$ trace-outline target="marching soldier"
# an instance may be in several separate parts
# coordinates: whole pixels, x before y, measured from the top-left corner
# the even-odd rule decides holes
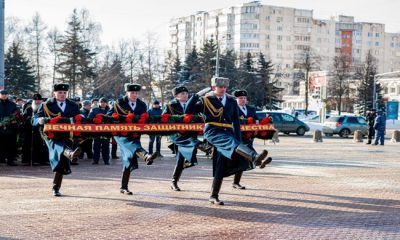
[[[257,121],[259,120],[254,107],[248,105],[247,102],[247,98],[248,94],[246,90],[237,90],[233,92],[233,94],[236,98],[237,103],[239,108],[239,116],[242,120],[242,118],[247,118],[251,117],[255,120],[253,121]],[[245,189],[245,187],[239,184],[243,173],[242,171],[239,172],[237,172],[234,176],[234,181],[232,187],[236,189]],[[253,144],[254,139],[253,138],[245,139],[242,138],[243,143],[247,145],[250,148],[255,151]],[[270,160],[266,161],[263,161],[263,166],[260,166],[260,168],[264,168],[266,164],[270,163],[272,160],[272,158],[267,158]]]
[[[227,88],[229,84],[229,78],[214,77],[211,81],[212,91],[202,98],[201,95],[210,91],[210,88],[204,89],[192,97],[188,102],[187,109],[195,109],[196,112],[201,112],[205,120],[204,135],[205,139],[216,149],[213,155],[213,174],[214,178],[209,202],[213,204],[223,205],[224,203],[219,200],[219,192],[222,184],[223,178],[229,176],[238,172],[252,169],[252,165],[257,165],[266,160],[267,153],[266,149],[259,155],[245,144],[241,143],[241,135],[239,117],[239,111],[238,106],[234,97],[226,94]]]
[[[144,161],[145,161],[147,165],[151,165],[156,158],[158,153],[149,154],[141,145],[140,138],[140,134],[138,137],[128,136],[127,137],[121,136],[115,136],[114,138],[120,148],[122,154],[123,172],[122,176],[120,192],[123,194],[132,195],[132,192],[128,190],[128,185],[131,171],[132,171],[138,168],[138,163],[137,159],[138,157]],[[147,107],[145,103],[139,99],[140,89],[141,91],[141,85],[137,84],[132,84],[128,83],[124,85],[126,94],[125,97],[118,99],[108,113],[111,117],[114,112],[120,115],[125,116],[131,113],[136,115],[140,115],[147,112]]]
[[[176,157],[176,163],[172,178],[171,189],[175,191],[181,191],[178,185],[178,182],[184,169],[190,167],[197,165],[197,160],[196,156],[198,147],[202,148],[201,145],[205,145],[197,139],[197,134],[189,132],[184,134],[175,134],[170,137],[175,147]],[[190,109],[185,109],[188,99],[188,89],[183,86],[173,88],[172,92],[175,97],[176,98],[167,104],[163,113],[167,113],[173,115],[183,115],[185,112],[189,114],[194,114]]]
[[[2,89],[0,92],[0,152],[0,162],[5,162],[7,158],[7,165],[12,166],[18,166],[15,162],[17,151],[16,147],[17,141],[17,124],[15,119],[19,111],[15,103],[8,99],[8,91]]]
[[[52,171],[55,172],[53,183],[53,196],[61,196],[60,190],[63,177],[63,175],[67,175],[71,173],[70,162],[78,158],[81,152],[80,146],[74,150],[71,149],[73,143],[70,137],[70,133],[57,133],[64,138],[51,139],[43,134],[42,135],[46,143],[49,150],[49,158]],[[58,116],[69,118],[74,117],[80,113],[78,105],[74,102],[68,99],[67,98],[67,93],[69,89],[69,84],[55,84],[53,87],[53,93],[54,97],[41,104],[37,112],[34,116],[33,123],[34,126],[45,124],[45,118],[52,118]]]

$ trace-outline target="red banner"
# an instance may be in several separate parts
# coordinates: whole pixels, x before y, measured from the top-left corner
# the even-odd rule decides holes
[[[198,132],[203,130],[204,124],[202,123],[192,123],[188,124],[178,123],[173,124],[97,124],[44,124],[44,130],[45,132],[49,131],[54,132],[165,132],[188,131],[194,131]],[[273,124],[267,124],[263,125],[257,124],[248,124],[244,125],[241,125],[241,131],[275,131]]]

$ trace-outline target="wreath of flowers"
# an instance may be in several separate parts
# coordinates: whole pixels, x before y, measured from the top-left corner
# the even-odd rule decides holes
[[[250,131],[242,132],[242,138],[245,140],[249,140],[253,138],[267,139],[271,139],[274,133],[274,131],[269,131],[264,130],[262,131],[254,131],[256,132]],[[269,116],[262,118],[259,122],[260,125],[265,125],[272,124],[272,118]],[[249,118],[245,118],[241,119],[241,124],[256,124],[256,122],[254,118],[252,117],[247,117]]]
[[[71,118],[69,118],[58,116],[51,118],[45,118],[45,122],[51,124],[64,123],[87,124],[111,124],[115,123],[120,124],[132,124],[136,123],[141,124],[150,124],[183,123],[187,124],[194,123],[203,123],[204,121],[202,117],[198,115],[190,114],[178,115],[164,114],[156,116],[149,116],[148,112],[140,115],[135,115],[134,113],[130,113],[127,115],[121,115],[117,113],[114,113],[110,116],[105,114],[99,113],[92,119],[86,118],[79,114]],[[74,130],[73,135],[75,137],[82,137],[83,135],[87,137],[105,137],[109,138],[113,136],[121,136],[137,138],[144,134],[142,131],[141,133],[124,131],[118,132],[114,131],[110,132],[88,132],[82,133]],[[245,139],[257,138],[266,139],[270,139],[273,135],[274,131],[267,131],[254,132],[248,131],[242,133],[242,137]],[[154,131],[146,134],[159,135],[169,135],[177,133],[182,134],[195,134],[202,135],[203,132],[184,131],[172,132],[155,132]],[[46,134],[49,139],[60,138],[65,138],[68,132],[55,132],[47,131]],[[254,118],[250,117],[241,119],[241,124],[256,124]],[[265,117],[258,123],[264,125],[271,124],[273,120],[269,117]]]

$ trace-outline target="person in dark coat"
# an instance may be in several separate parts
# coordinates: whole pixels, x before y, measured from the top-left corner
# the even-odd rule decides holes
[[[63,176],[71,173],[70,163],[79,157],[81,151],[80,146],[72,150],[73,143],[70,139],[70,135],[69,131],[64,133],[56,133],[63,137],[62,138],[52,139],[48,138],[45,134],[42,134],[49,150],[49,158],[52,171],[55,172],[53,183],[53,196],[61,196],[60,190]],[[33,118],[33,126],[43,125],[45,122],[45,118],[52,118],[58,116],[69,118],[75,117],[75,116],[80,114],[78,105],[74,101],[67,99],[67,95],[70,85],[61,83],[53,85],[53,93],[54,97],[41,104],[37,112]]]
[[[370,144],[372,143],[372,139],[374,139],[375,134],[374,123],[375,125],[376,111],[375,109],[372,109],[366,116],[368,124],[368,142],[365,144]]]
[[[115,136],[114,138],[119,146],[122,156],[123,172],[122,176],[120,192],[124,194],[132,195],[133,193],[128,189],[128,185],[131,171],[138,169],[138,162],[137,158],[142,159],[147,165],[151,165],[157,157],[157,153],[149,154],[141,145],[140,136],[134,136]],[[111,117],[113,113],[126,116],[130,113],[140,116],[142,114],[147,113],[147,106],[143,101],[139,99],[140,89],[141,91],[141,85],[137,84],[132,84],[128,83],[124,86],[126,93],[125,97],[118,99],[114,104],[108,113]]]
[[[41,136],[40,130],[38,126],[33,126],[32,121],[33,115],[36,114],[39,108],[43,101],[42,97],[39,93],[35,93],[32,98],[32,101],[28,103],[24,106],[24,110],[23,114],[24,120],[24,128],[25,134],[23,146],[22,163],[26,165],[32,164],[35,165],[49,165],[49,156],[47,147]]]
[[[84,157],[85,152],[89,160],[93,159],[93,139],[89,138],[87,139],[86,139],[80,144],[82,151],[79,157],[81,159],[85,158]],[[91,110],[91,103],[89,100],[85,100],[82,102],[82,106],[80,110],[81,115],[85,118],[88,118]]]
[[[158,157],[162,157],[161,152],[161,139],[162,137],[158,135],[150,135],[149,138],[150,138],[148,150],[151,155],[153,152],[154,142],[156,142],[156,152],[158,156]],[[156,100],[155,100],[152,105],[152,108],[148,110],[149,116],[159,116],[162,114],[162,110],[160,106],[160,102]]]
[[[94,138],[93,143],[93,160],[92,164],[97,165],[100,159],[100,152],[101,154],[105,165],[109,165],[110,153],[110,138],[108,137],[100,136],[102,137],[98,137]],[[110,109],[108,105],[107,99],[103,97],[99,99],[99,105],[91,110],[88,116],[89,120],[95,118],[97,114],[102,114],[106,115]]]
[[[196,156],[197,152],[197,148],[201,143],[197,137],[197,133],[191,132],[180,134],[179,133],[169,136],[175,148],[176,156],[176,163],[172,177],[171,189],[175,191],[181,191],[178,185],[178,182],[184,169],[197,165],[197,160]],[[185,109],[186,104],[188,100],[188,89],[183,86],[178,86],[171,91],[175,98],[166,105],[163,113],[174,115],[182,115],[186,112],[187,113],[194,114],[189,109]]]
[[[384,145],[384,140],[386,128],[386,117],[383,111],[378,109],[377,116],[375,119],[374,128],[376,131],[374,145],[378,145],[379,141],[380,143],[380,145]]]
[[[15,103],[8,99],[8,91],[4,90],[0,90],[0,162],[6,162],[7,160],[7,165],[12,166],[17,166],[15,160],[17,153],[17,129],[18,129],[17,125],[16,118],[19,113],[19,111]]]
[[[252,165],[257,165],[264,161],[268,152],[265,149],[259,156],[256,152],[241,141],[241,135],[239,115],[239,109],[236,101],[233,96],[226,94],[229,83],[229,78],[214,77],[211,81],[212,91],[205,96],[200,97],[211,89],[207,88],[194,95],[188,102],[187,109],[200,113],[203,115],[205,121],[204,136],[209,143],[214,146],[213,161],[213,174],[214,178],[209,202],[213,204],[223,205],[224,203],[219,200],[219,192],[222,184],[223,178],[234,174],[238,172],[252,169]]]
[[[237,90],[233,92],[233,94],[236,98],[239,110],[239,118],[249,118],[249,117],[253,118],[255,122],[258,122],[258,117],[256,113],[256,108],[253,107],[247,104],[247,100],[248,94],[246,90]],[[234,179],[232,187],[236,189],[245,189],[245,187],[240,184],[240,182],[243,172],[239,171],[241,172],[237,172],[234,176]],[[247,145],[250,148],[255,151],[255,150],[253,146],[254,138],[242,139],[243,143]],[[269,161],[265,161],[262,163],[265,165],[259,167],[264,168],[266,164],[270,163],[272,160],[272,158],[269,158]]]

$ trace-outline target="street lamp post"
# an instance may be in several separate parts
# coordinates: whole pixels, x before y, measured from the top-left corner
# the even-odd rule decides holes
[[[376,102],[377,97],[376,94],[376,75],[373,75],[373,102],[372,107],[373,109],[377,109]]]

